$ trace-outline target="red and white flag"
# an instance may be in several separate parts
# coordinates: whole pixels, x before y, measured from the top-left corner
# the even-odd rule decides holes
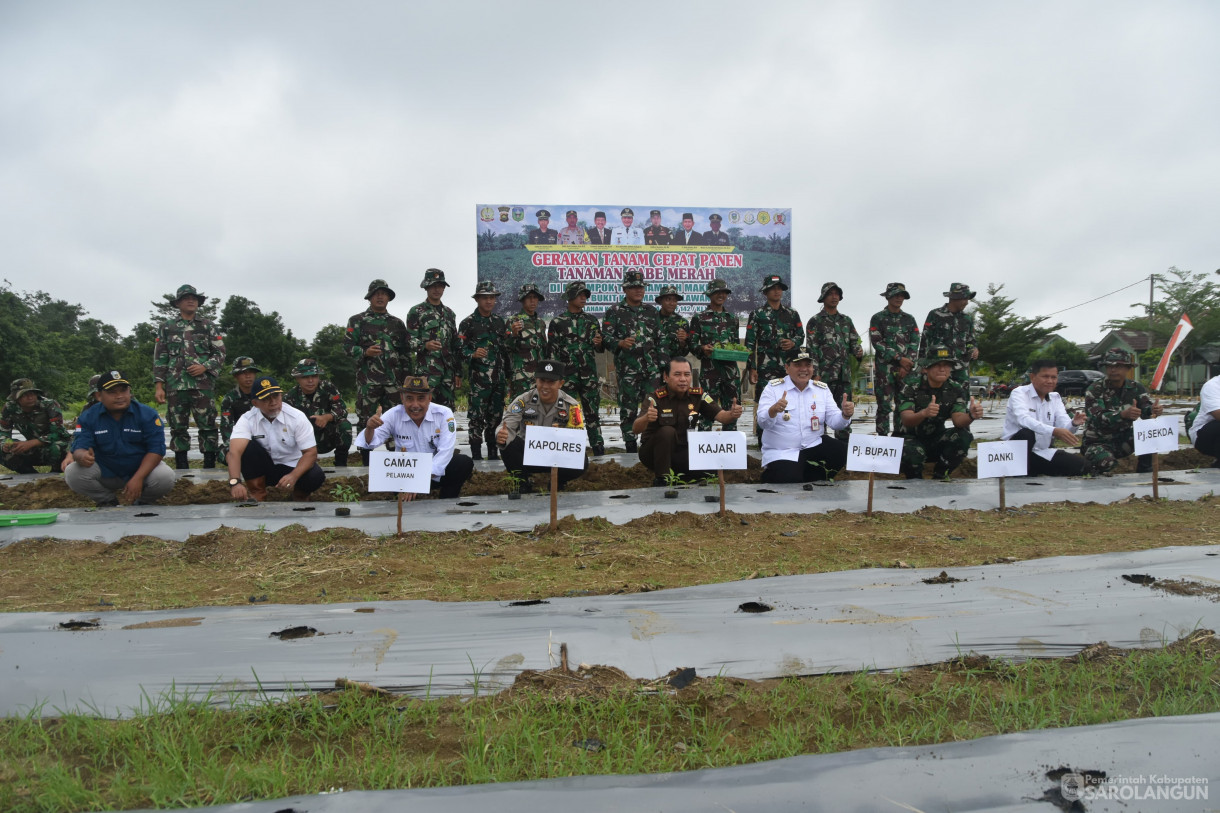
[[[1193,328],[1192,322],[1184,312],[1170,339],[1169,343],[1157,367],[1150,385],[1150,390],[1159,390],[1169,364],[1171,356],[1178,348]]]

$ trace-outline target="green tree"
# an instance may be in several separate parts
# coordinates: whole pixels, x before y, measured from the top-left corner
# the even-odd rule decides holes
[[[1184,360],[1195,348],[1220,341],[1220,287],[1213,281],[1214,275],[1180,270],[1171,266],[1164,275],[1158,275],[1153,303],[1152,343],[1161,347],[1152,365],[1154,369],[1182,315],[1187,314],[1194,328],[1175,355],[1178,360]],[[1148,331],[1147,302],[1131,304],[1144,312],[1139,316],[1111,320],[1102,325],[1103,330],[1122,329]]]
[[[1090,367],[1087,353],[1073,343],[1063,339],[1056,339],[1044,348],[1030,353],[1026,361],[1026,371],[1034,360],[1047,359],[1055,361],[1063,369],[1084,369]]]
[[[295,362],[307,354],[303,341],[294,337],[291,330],[286,329],[278,312],[263,313],[256,303],[240,295],[231,295],[227,301],[220,315],[219,326],[226,342],[226,357],[228,361],[244,356],[253,357],[261,370],[281,378],[286,378]],[[221,378],[222,386],[233,386],[227,374]]]
[[[327,324],[317,332],[309,348],[309,355],[318,361],[325,376],[335,384],[347,400],[352,401],[355,396],[355,361],[343,351],[342,346],[345,334],[345,327],[337,324]]]
[[[1050,335],[1064,328],[1062,323],[1046,324],[1047,317],[1020,317],[1014,311],[1015,298],[1002,295],[1003,285],[988,284],[987,294],[989,298],[978,303],[974,319],[980,361],[991,365],[998,370],[1011,364],[1014,368],[1024,365],[1032,353],[1046,342]]]

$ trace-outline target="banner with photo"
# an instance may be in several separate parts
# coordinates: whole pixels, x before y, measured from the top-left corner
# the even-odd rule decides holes
[[[518,292],[523,283],[534,283],[545,297],[537,312],[547,320],[567,308],[562,292],[570,281],[583,281],[592,292],[585,310],[598,315],[622,299],[621,281],[628,271],[641,271],[647,284],[645,301],[652,303],[664,285],[675,285],[682,298],[677,309],[686,316],[707,309],[706,285],[715,278],[726,280],[732,292],[725,309],[744,315],[766,302],[760,291],[763,278],[775,274],[791,287],[791,210],[786,208],[728,207],[699,207],[545,204],[547,205],[497,204],[477,205],[477,280],[493,282],[502,295],[496,312],[506,315],[519,311]],[[783,304],[791,306],[791,291],[786,291]]]

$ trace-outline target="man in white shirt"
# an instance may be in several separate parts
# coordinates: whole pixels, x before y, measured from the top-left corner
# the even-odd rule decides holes
[[[269,376],[257,380],[253,388],[254,407],[242,415],[234,426],[226,458],[231,494],[238,501],[250,498],[260,501],[266,500],[268,486],[290,489],[293,500],[304,501],[324,483],[325,476],[317,461],[317,449],[311,420],[299,410],[283,402],[283,391],[274,378]]]
[[[842,404],[836,404],[828,386],[820,381],[812,381],[813,363],[809,353],[801,352],[786,364],[787,376],[771,380],[761,393],[758,403],[757,421],[762,428],[762,483],[790,483],[832,479],[847,463],[847,446],[845,442],[825,435],[826,426],[837,431],[850,427],[854,406],[845,393]]]
[[[623,208],[620,213],[622,225],[614,228],[611,234],[611,245],[644,245],[645,241],[642,228],[633,226],[634,214],[631,208]]]
[[[432,390],[426,376],[407,376],[400,390],[401,404],[383,414],[379,411],[367,420],[365,428],[356,438],[356,446],[360,449],[372,450],[392,439],[396,451],[432,454],[432,488],[439,488],[441,499],[457,499],[464,484],[472,475],[474,464],[471,458],[455,452],[456,426],[454,414],[449,407],[432,403]],[[402,499],[409,502],[415,498],[414,493],[403,493]]]
[[[1188,436],[1198,451],[1217,458],[1212,467],[1220,469],[1220,415],[1220,375],[1208,380],[1200,390],[1200,403],[1196,417],[1188,428]]]
[[[1086,473],[1088,466],[1084,457],[1051,448],[1052,441],[1056,439],[1071,447],[1079,447],[1081,440],[1072,429],[1085,423],[1086,415],[1080,411],[1072,418],[1068,417],[1060,396],[1055,390],[1059,376],[1056,361],[1038,360],[1032,363],[1029,374],[1031,383],[1015,388],[1009,397],[1002,436],[1003,440],[1027,441],[1028,445],[1028,474],[1036,476],[1079,476]]]

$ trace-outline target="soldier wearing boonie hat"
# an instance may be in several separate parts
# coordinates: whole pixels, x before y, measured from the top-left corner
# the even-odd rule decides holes
[[[438,489],[441,499],[457,499],[463,485],[472,475],[474,464],[471,458],[456,452],[456,421],[452,409],[433,400],[434,388],[427,376],[409,375],[403,381],[401,387],[401,403],[385,413],[371,416],[356,437],[356,446],[364,452],[389,444],[396,451],[432,454],[431,473],[431,489]],[[401,500],[410,501],[416,497],[413,493],[402,494]]]
[[[585,429],[584,416],[580,402],[561,388],[565,375],[564,365],[555,359],[541,359],[534,366],[534,385],[514,398],[495,432],[495,440],[503,448],[502,455],[506,471],[522,482],[521,492],[527,493],[533,490],[528,478],[530,474],[550,472],[550,467],[523,466],[525,433],[527,426]],[[587,468],[587,461],[581,469],[558,468],[558,487],[562,490],[568,482],[582,475]]]
[[[927,356],[922,348],[934,345],[943,345],[949,348],[951,355],[960,363],[953,373],[953,380],[964,385],[968,383],[970,362],[979,358],[973,319],[964,312],[970,300],[974,299],[975,294],[966,283],[951,283],[950,289],[943,294],[948,300],[944,305],[929,312],[923,328],[920,355]]]
[[[661,224],[661,211],[658,209],[652,209],[649,214],[651,223],[643,229],[643,233],[646,245],[669,245],[671,233],[671,229]]]
[[[395,297],[395,293],[383,279],[375,279],[369,283],[365,299],[369,301],[368,309],[349,318],[343,342],[344,353],[354,361],[356,372],[355,410],[358,426],[362,426],[367,419],[379,409],[388,410],[399,404],[398,388],[403,373],[413,355],[410,348],[406,325],[401,319],[388,313],[387,306]],[[361,459],[367,465],[367,455]],[[439,281],[444,282],[442,273]]]
[[[877,405],[876,418],[876,433],[883,436],[890,433],[895,400],[906,376],[912,372],[919,345],[919,329],[913,316],[903,310],[904,301],[911,297],[902,283],[892,281],[880,295],[888,300],[887,307],[873,315],[870,320],[869,334],[874,356],[874,393]]]
[[[290,370],[296,384],[284,395],[285,402],[301,411],[310,421],[319,455],[333,452],[335,467],[344,467],[348,465],[348,456],[352,440],[352,435],[347,406],[337,386],[330,381],[322,378],[322,369],[315,358],[302,358]]]
[[[904,442],[901,465],[908,479],[919,479],[923,477],[925,463],[929,460],[935,461],[934,479],[946,479],[966,458],[974,436],[969,428],[973,421],[982,417],[982,406],[971,399],[965,387],[950,376],[960,364],[950,348],[944,345],[925,345],[925,354],[916,362],[921,372],[908,377],[897,399],[896,407],[903,430]]]
[[[478,304],[476,310],[464,319],[458,327],[458,332],[463,360],[469,366],[470,397],[468,411],[468,429],[472,460],[482,460],[481,443],[485,440],[488,447],[488,459],[499,459],[494,438],[495,428],[502,418],[506,391],[503,368],[506,361],[503,355],[502,339],[509,331],[506,320],[494,312],[496,301],[500,295],[493,282],[485,280],[477,283],[474,297]]]
[[[704,245],[721,246],[727,246],[731,245],[731,241],[729,237],[725,232],[721,231],[722,217],[719,213],[714,213],[709,216],[709,221],[710,229],[702,234]]]
[[[240,356],[234,360],[230,372],[234,379],[236,386],[227,393],[222,400],[220,408],[219,423],[220,446],[223,456],[227,456],[231,434],[238,419],[247,411],[253,407],[253,385],[257,374],[262,372],[250,356]]]
[[[699,384],[704,392],[711,396],[722,410],[730,410],[733,402],[740,399],[739,381],[740,377],[736,360],[713,360],[713,352],[717,344],[737,344],[739,340],[737,317],[725,308],[725,303],[732,292],[730,287],[725,280],[717,278],[710,281],[704,290],[709,302],[708,308],[691,318],[688,346],[700,361]],[[701,418],[699,428],[705,431],[710,430],[713,421]],[[726,431],[736,431],[736,418],[724,426]]]
[[[634,211],[630,208],[623,208],[620,213],[622,225],[614,228],[611,233],[611,245],[644,245],[644,237],[643,230],[636,226],[632,226],[634,219]]]
[[[411,355],[404,366],[409,373],[427,376],[433,389],[433,400],[452,409],[461,380],[460,369],[462,363],[461,346],[455,313],[441,302],[447,284],[443,270],[431,268],[426,271],[422,286],[427,290],[427,300],[412,307],[406,319],[406,329]]]
[[[547,342],[555,361],[562,363],[565,368],[565,391],[580,400],[585,417],[585,424],[593,454],[597,456],[604,454],[604,441],[600,431],[600,382],[597,371],[595,354],[603,350],[603,339],[598,319],[584,311],[584,306],[591,292],[583,281],[572,281],[565,286],[564,297],[567,303],[565,311],[554,317],[548,325]]]
[[[155,401],[167,404],[166,421],[170,430],[170,447],[175,451],[175,466],[179,469],[188,468],[187,453],[190,447],[189,424],[192,417],[197,425],[199,447],[204,457],[204,468],[215,467],[218,444],[217,413],[214,395],[215,383],[221,372],[226,353],[223,338],[215,325],[198,314],[207,298],[190,285],[181,285],[170,303],[180,311],[176,318],[166,320],[160,325],[154,349],[153,377],[155,382]]]
[[[644,301],[646,285],[643,273],[637,269],[625,272],[622,284],[624,298],[605,312],[602,328],[603,339],[613,356],[617,379],[620,422],[626,453],[634,453],[639,449],[631,427],[639,413],[639,406],[648,392],[654,389],[659,380],[658,353],[661,335],[659,314],[654,306]]]
[[[787,364],[801,349],[804,338],[804,324],[798,312],[783,303],[783,295],[789,288],[780,275],[765,276],[760,291],[767,300],[762,306],[752,312],[748,319],[744,343],[751,353],[746,366],[750,381],[754,386],[754,395],[756,404],[769,380],[783,377]],[[761,436],[762,426],[756,423],[755,436]]]
[[[53,473],[59,473],[71,438],[64,426],[62,413],[57,402],[47,396],[27,377],[12,382],[10,397],[0,408],[0,464],[20,474],[35,474],[34,466],[48,465]],[[20,432],[26,440],[18,441],[13,438],[14,431]]]
[[[318,451],[312,423],[304,413],[284,400],[284,391],[275,376],[258,377],[253,386],[254,407],[237,420],[230,438],[230,447],[226,456],[231,497],[239,502],[251,498],[261,502],[267,498],[268,488],[275,487],[290,491],[293,501],[304,501],[324,483],[325,475],[318,463]]]
[[[818,301],[824,308],[809,319],[806,328],[806,344],[810,352],[817,360],[820,379],[829,386],[836,402],[840,404],[846,394],[851,401],[852,382],[850,358],[862,359],[863,349],[860,337],[850,317],[837,309],[843,297],[843,289],[836,282],[828,282],[822,285]],[[836,437],[844,440],[849,433],[851,428],[836,432]]]
[[[559,239],[559,233],[555,230],[549,229],[550,212],[546,209],[540,209],[536,212],[536,216],[538,223],[538,227],[531,230],[528,235],[527,239],[527,243],[531,245],[554,245],[558,243]]]
[[[509,386],[509,394],[521,392],[528,388],[533,380],[528,365],[547,356],[547,344],[546,323],[537,313],[538,304],[546,299],[535,283],[526,283],[521,286],[517,297],[522,306],[522,310],[509,319],[505,339],[509,351],[508,360],[511,379]]]
[[[1081,446],[1081,455],[1085,458],[1093,474],[1109,474],[1120,460],[1134,453],[1134,439],[1133,424],[1135,420],[1159,417],[1163,411],[1159,401],[1153,399],[1144,385],[1128,377],[1135,364],[1134,354],[1121,348],[1111,348],[1101,357],[1100,364],[1106,377],[1090,384],[1085,393],[1085,408],[1086,420]],[[1152,468],[1152,454],[1138,456],[1136,470],[1140,473],[1150,472]]]

